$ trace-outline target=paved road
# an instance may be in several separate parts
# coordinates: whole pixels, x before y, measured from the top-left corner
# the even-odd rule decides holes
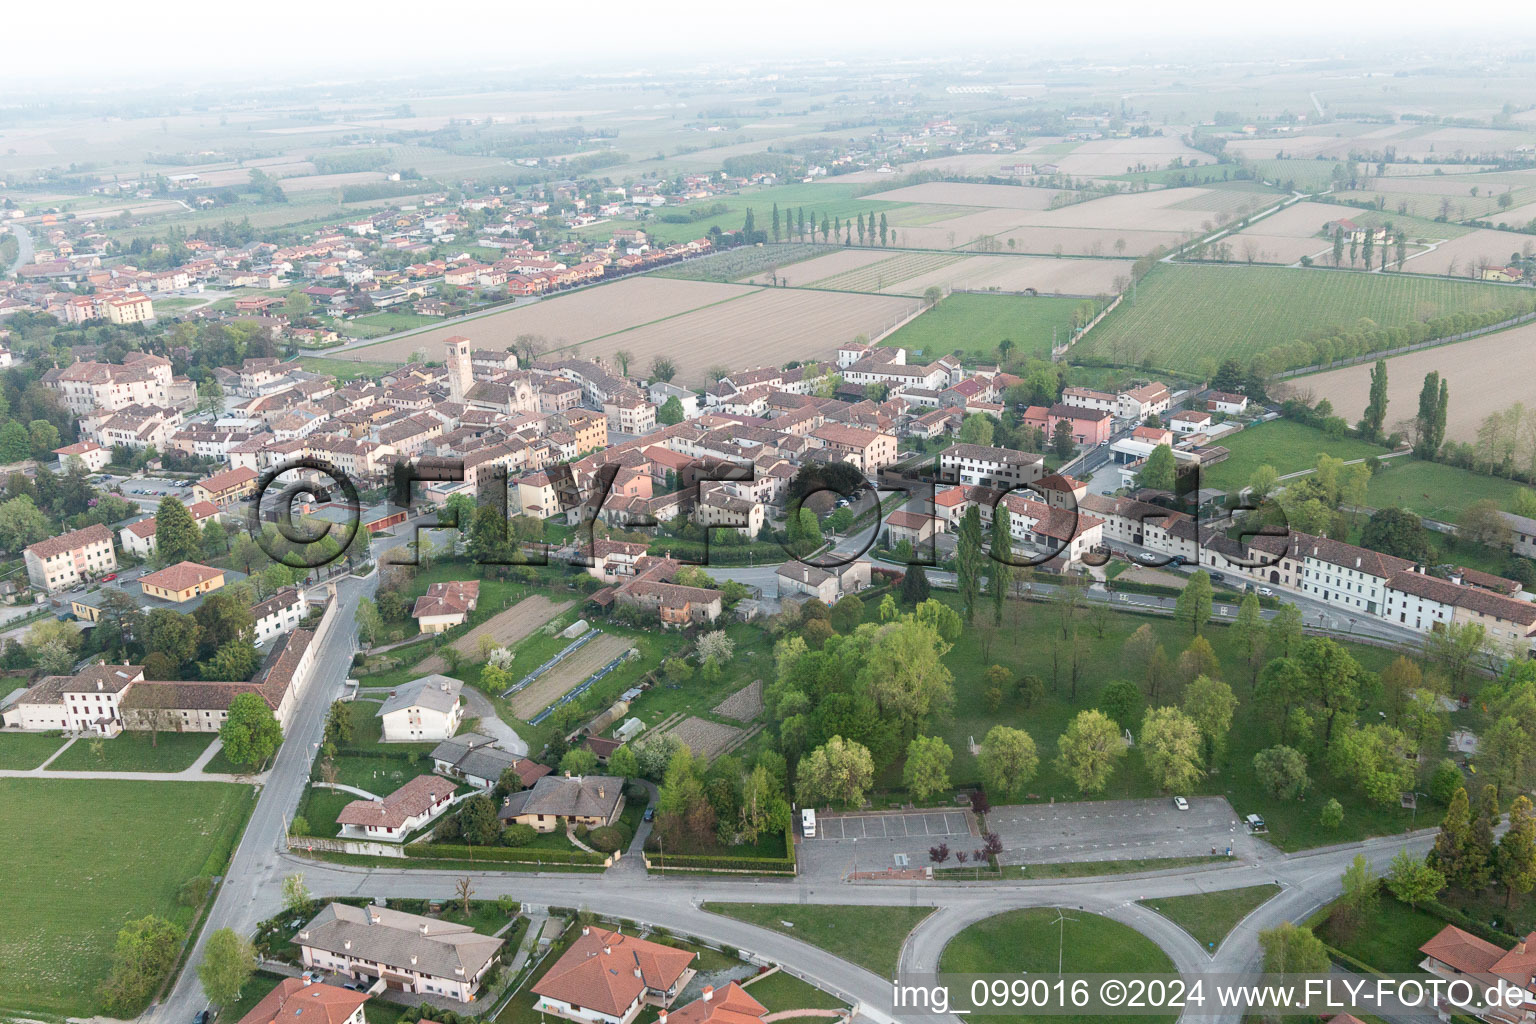
[[[10,221],[10,228],[18,240],[18,256],[11,266],[6,270],[6,274],[14,274],[19,267],[33,262],[34,256],[34,245],[32,237],[28,229],[18,222]]]

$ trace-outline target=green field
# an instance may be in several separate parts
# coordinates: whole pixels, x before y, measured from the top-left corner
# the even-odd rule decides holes
[[[1383,893],[1372,910],[1358,923],[1349,922],[1339,915],[1337,908],[1315,931],[1324,942],[1385,973],[1415,973],[1423,957],[1418,948],[1443,928],[1445,922],[1424,910],[1413,908]]]
[[[216,738],[210,733],[178,733],[162,732],[153,740],[147,732],[127,731],[114,738],[101,740],[98,750],[93,750],[93,742],[87,739],[78,740],[49,765],[49,771],[97,771],[178,772],[189,768]]]
[[[1482,312],[1502,307],[1518,296],[1495,285],[1409,275],[1348,273],[1273,267],[1160,265],[1140,281],[1135,301],[1127,300],[1073,348],[1074,359],[1092,358],[1122,365],[1144,364],[1156,369],[1201,373],[1229,357],[1246,363],[1254,356],[1278,344],[1353,329],[1364,318],[1378,327],[1393,327],[1459,312]]]
[[[1354,438],[1331,439],[1322,430],[1294,421],[1279,419],[1249,427],[1239,432],[1227,434],[1216,442],[1232,452],[1227,459],[1204,470],[1201,475],[1201,486],[1234,493],[1248,485],[1255,470],[1262,465],[1270,465],[1281,475],[1312,469],[1316,464],[1318,455],[1324,453],[1347,461],[1382,455],[1389,449]],[[1393,465],[1396,460],[1388,460],[1387,465]]]
[[[362,377],[374,378],[397,368],[399,364],[393,363],[313,356],[305,356],[295,360],[300,367],[309,372],[332,375],[345,382]]]
[[[789,935],[826,950],[835,956],[865,968],[883,977],[892,977],[897,968],[900,950],[908,934],[934,910],[930,907],[897,907],[708,903],[704,909]]]
[[[1385,469],[1372,478],[1366,499],[1372,507],[1399,506],[1432,518],[1455,522],[1469,505],[1482,500],[1493,500],[1501,509],[1508,510],[1514,494],[1524,486],[1517,482],[1479,474],[1457,467],[1409,458],[1389,460]]]
[[[10,951],[11,963],[0,997],[0,1011],[87,1016],[99,1011],[96,989],[109,973],[111,952],[117,931],[128,921],[150,914],[160,915],[187,929],[193,922],[193,908],[178,905],[177,891],[190,877],[222,874],[252,801],[251,787],[210,783],[0,779],[0,833],[6,836],[7,883],[0,923],[0,945]]]
[[[1059,924],[1057,908],[1034,908],[1006,912],[969,926],[953,938],[941,953],[940,972],[959,974],[1056,974],[1059,962],[1064,973],[1112,973],[1122,977],[1144,973],[1170,973],[1175,969],[1170,959],[1151,940],[1123,924],[1082,910],[1062,909],[1068,920]],[[997,1016],[989,1014],[989,1020],[1013,1022],[1089,1022],[1097,1018],[1077,1015],[1019,1015]],[[1144,1021],[1173,1021],[1177,1015],[1143,1016]]]
[[[834,996],[781,970],[753,982],[745,990],[772,1013],[809,1009],[840,1009],[846,1005]]]
[[[1209,950],[1214,950],[1241,920],[1280,891],[1275,884],[1262,884],[1249,887],[1143,901],[1139,902],[1177,924]]]
[[[354,322],[372,328],[382,328],[392,331],[404,330],[441,324],[443,318],[404,312],[384,311],[360,317]]]
[[[615,228],[640,226],[656,241],[663,243],[681,242],[704,237],[712,227],[733,231],[742,228],[747,210],[753,211],[756,228],[767,231],[772,242],[772,209],[776,202],[782,218],[804,208],[808,226],[814,214],[819,233],[814,240],[820,243],[819,224],[824,216],[830,224],[840,219],[857,221],[858,216],[873,213],[877,223],[880,214],[885,213],[889,226],[901,226],[900,212],[913,204],[858,198],[863,189],[854,185],[826,184],[791,184],[699,200],[680,207],[664,207],[654,212],[643,222],[607,221],[579,230],[577,235],[606,239]],[[680,213],[691,215],[694,210],[708,210],[717,204],[725,205],[727,212],[681,223],[669,222],[666,217]],[[805,239],[790,238],[787,233],[780,235],[783,241],[812,241],[808,230]]]
[[[906,347],[911,361],[928,361],[960,350],[969,359],[993,360],[997,345],[1006,337],[1014,342],[1014,354],[1048,359],[1053,337],[1064,339],[1069,335],[1072,312],[1083,300],[1072,298],[974,294],[951,294],[879,343],[883,346]]]
[[[9,733],[0,735],[0,770],[31,770],[37,768],[55,751],[63,745],[65,739],[58,733]]]
[[[965,254],[960,253],[925,251],[904,251],[862,267],[858,267],[806,283],[805,287],[837,290],[882,293],[889,287],[919,276],[951,266],[967,258]]]

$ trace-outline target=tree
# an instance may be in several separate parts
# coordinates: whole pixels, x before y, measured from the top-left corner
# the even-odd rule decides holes
[[[1279,477],[1278,472],[1272,465],[1264,464],[1256,468],[1250,477],[1248,488],[1251,497],[1256,504],[1263,502],[1273,495],[1279,484]]]
[[[1002,725],[994,725],[983,738],[978,755],[978,765],[983,783],[988,791],[999,797],[1015,795],[1034,778],[1038,768],[1039,760],[1035,744],[1031,736],[1024,730]]]
[[[0,463],[17,463],[31,458],[32,454],[31,438],[26,428],[19,422],[12,420],[0,427]]]
[[[301,914],[307,912],[313,903],[311,893],[304,881],[304,876],[300,873],[286,875],[282,884],[282,891],[284,908],[288,913]],[[295,831],[290,827],[290,832]]]
[[[1319,820],[1324,827],[1335,830],[1342,824],[1344,816],[1342,805],[1336,798],[1330,798],[1322,809]]]
[[[1269,623],[1266,646],[1268,653],[1279,658],[1289,658],[1299,651],[1304,638],[1302,613],[1295,604],[1283,603]]]
[[[155,519],[156,557],[167,565],[185,561],[196,561],[202,557],[202,538],[197,526],[183,503],[173,496],[166,496],[159,504]]]
[[[198,976],[208,1000],[218,1006],[232,1005],[239,1000],[242,990],[254,972],[257,964],[256,952],[253,944],[230,928],[222,928],[210,935],[205,945],[203,958],[197,969]]]
[[[1363,854],[1357,854],[1342,874],[1341,881],[1343,891],[1340,901],[1340,906],[1347,920],[1357,923],[1367,917],[1375,906],[1379,897],[1380,880]]]
[[[1471,841],[1471,825],[1470,804],[1465,788],[1458,788],[1453,795],[1428,858],[1428,863],[1442,873],[1448,883],[1463,887],[1472,874],[1472,867],[1469,857]]]
[[[1300,799],[1309,785],[1306,757],[1299,751],[1286,745],[1278,745],[1260,751],[1255,754],[1253,761],[1254,776],[1263,787],[1274,795],[1276,799],[1289,800]]]
[[[977,603],[981,592],[982,575],[986,570],[986,557],[983,549],[979,505],[973,503],[967,509],[960,521],[956,547],[956,585],[965,622],[968,626],[973,622]]]
[[[1522,795],[1515,798],[1510,808],[1508,828],[1499,840],[1496,853],[1496,876],[1505,889],[1507,908],[1515,893],[1528,894],[1536,884],[1536,819],[1532,815],[1532,803],[1526,796]]]
[[[657,420],[665,425],[674,425],[681,422],[685,419],[685,412],[679,399],[676,395],[672,395],[660,406],[657,412]]]
[[[1231,727],[1234,712],[1239,703],[1228,684],[1206,675],[1199,675],[1189,684],[1184,695],[1183,712],[1197,725],[1203,742],[1205,763],[1214,770],[1224,753],[1227,735]]]
[[[1369,401],[1361,421],[1362,432],[1368,439],[1380,438],[1385,421],[1388,404],[1388,373],[1386,359],[1378,359],[1370,374]]]
[[[1398,900],[1416,908],[1418,904],[1435,899],[1446,885],[1446,877],[1423,858],[1414,856],[1404,848],[1391,860],[1386,878],[1386,886]]]
[[[676,376],[676,367],[674,362],[670,357],[659,355],[650,360],[650,375],[655,381],[669,382]]]
[[[191,616],[161,608],[154,608],[144,618],[143,643],[146,653],[161,653],[178,668],[193,658],[197,652],[201,631],[195,619]]]
[[[1274,928],[1260,931],[1259,942],[1263,955],[1264,972],[1273,974],[1296,973],[1322,974],[1328,972],[1330,963],[1326,947],[1308,928],[1286,921]]]
[[[830,620],[834,628],[840,633],[849,633],[863,621],[863,601],[855,594],[850,593],[843,596],[830,610]]]
[[[1415,443],[1415,455],[1420,458],[1433,459],[1438,453],[1443,443],[1448,401],[1448,386],[1437,371],[1430,371],[1425,377],[1420,393],[1418,411],[1414,421]]]
[[[824,542],[819,522],[814,512],[808,507],[801,505],[790,513],[786,528],[786,540],[791,553],[800,558],[807,557],[821,547]]]
[[[1125,680],[1115,680],[1107,684],[1101,691],[1097,700],[1097,707],[1118,724],[1133,731],[1140,728],[1143,701],[1141,692],[1135,683]]]
[[[1231,633],[1234,644],[1248,668],[1250,689],[1256,684],[1258,673],[1264,658],[1266,641],[1257,594],[1249,591],[1243,597]]]
[[[1190,630],[1192,635],[1199,635],[1209,619],[1213,608],[1213,589],[1209,574],[1204,570],[1198,570],[1189,577],[1176,602],[1175,613],[1175,620]]]
[[[908,566],[904,574],[900,589],[902,602],[915,606],[929,599],[930,587],[922,565],[913,564]]]
[[[0,549],[16,552],[47,537],[50,531],[48,518],[38,509],[31,495],[21,494],[0,504]]]
[[[869,641],[857,679],[858,684],[873,702],[882,719],[889,723],[899,737],[911,739],[934,717],[946,714],[954,700],[953,677],[941,658],[952,648],[933,627],[911,616],[891,623],[866,628]]]
[[[994,428],[992,419],[982,412],[965,416],[957,439],[962,443],[974,444],[986,446],[991,445],[994,438]]]
[[[355,614],[355,619],[359,634],[366,644],[371,645],[377,641],[383,630],[384,626],[382,617],[374,600],[368,597],[360,597]]]
[[[1058,768],[1069,777],[1083,794],[1100,792],[1105,788],[1118,760],[1126,756],[1127,749],[1117,724],[1101,711],[1089,709],[1080,712],[1074,717],[1058,741]]]
[[[456,895],[460,902],[462,911],[467,916],[470,912],[470,901],[475,892],[473,888],[473,878],[466,876],[462,876],[456,879],[455,888]]]
[[[801,760],[798,771],[797,790],[801,804],[808,806],[836,803],[846,807],[860,806],[873,780],[874,766],[869,750],[861,744],[845,740],[840,736],[834,736]]]
[[[565,753],[558,763],[558,770],[563,773],[578,777],[595,774],[598,764],[596,753],[584,748],[573,748]]]
[[[181,930],[165,919],[152,915],[128,922],[117,934],[112,957],[112,971],[103,989],[104,1000],[108,1008],[122,1016],[132,1016],[140,1011],[176,964],[182,937]]]
[[[1139,487],[1172,492],[1176,484],[1176,473],[1175,460],[1171,447],[1165,444],[1158,445],[1148,457],[1137,477]]]
[[[606,769],[608,773],[619,778],[628,779],[637,778],[640,774],[638,762],[635,752],[626,744],[610,754]]]
[[[245,767],[254,773],[274,754],[282,740],[282,731],[270,707],[260,695],[253,693],[243,693],[236,696],[230,703],[226,719],[220,730],[224,754],[231,762]]]
[[[1361,545],[1375,551],[1418,562],[1428,561],[1430,554],[1430,546],[1420,518],[1417,514],[1397,507],[1384,507],[1372,514],[1362,531],[1360,541]]]
[[[1472,503],[1462,511],[1458,526],[1458,535],[1474,542],[1499,550],[1509,549],[1511,541],[1511,533],[1509,525],[1495,502],[1490,499],[1484,499]]]
[[[908,745],[902,778],[903,784],[914,802],[921,803],[949,787],[948,769],[953,759],[953,754],[949,746],[939,737],[925,737],[919,736],[912,739]]]
[[[219,647],[212,658],[199,664],[199,670],[203,679],[213,681],[244,681],[254,673],[260,664],[260,656],[249,636],[241,636]]]
[[[1051,445],[1053,453],[1061,460],[1069,459],[1076,447],[1071,422],[1065,419],[1060,419],[1056,424],[1051,433]]]
[[[1201,733],[1195,722],[1179,709],[1170,706],[1151,709],[1144,718],[1140,741],[1146,766],[1153,781],[1164,791],[1185,790],[1196,784],[1205,775],[1201,753]]]
[[[1338,776],[1350,778],[1367,797],[1379,805],[1386,806],[1397,802],[1401,794],[1413,788],[1415,777],[1415,746],[1402,731],[1386,723],[1378,723],[1364,727],[1343,729],[1329,753],[1331,767]]]
[[[1201,675],[1216,676],[1220,670],[1220,664],[1210,643],[1202,636],[1196,636],[1179,656],[1176,665],[1180,681],[1188,685]]]

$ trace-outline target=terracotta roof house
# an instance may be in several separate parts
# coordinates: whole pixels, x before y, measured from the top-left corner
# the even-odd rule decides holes
[[[424,826],[448,809],[452,801],[454,786],[451,782],[431,775],[420,775],[382,799],[359,799],[347,804],[337,817],[341,836],[400,843],[410,833]]]
[[[420,633],[438,633],[462,624],[467,620],[468,614],[476,608],[479,594],[479,580],[469,581],[450,581],[431,584],[426,593],[416,600],[411,613],[418,622]]]
[[[485,975],[498,958],[503,940],[479,934],[469,925],[451,923],[377,906],[359,907],[333,903],[322,909],[294,938],[306,967],[335,971],[363,981],[383,980],[388,988],[397,992],[440,996],[470,1002]]]
[[[141,577],[139,583],[145,595],[179,603],[190,600],[194,597],[223,587],[225,572],[221,569],[189,561],[183,561]]]
[[[1525,991],[1524,1016],[1507,1010],[1493,1010],[1483,1016],[1484,1020],[1512,1022],[1525,1019],[1536,1006],[1536,932],[1527,935],[1508,951],[1452,925],[1448,925],[1419,948],[1426,958],[1420,965],[1426,971],[1445,978],[1466,980],[1469,974],[1485,985],[1501,981]]]
[[[582,934],[531,989],[537,998],[535,1010],[587,1024],[631,1024],[644,1004],[668,1007],[696,972],[689,966],[697,954],[611,931],[583,926]]]
[[[106,525],[94,524],[88,527],[48,538],[25,548],[24,557],[29,581],[34,587],[50,591],[62,590],[117,569],[112,531]]]
[[[705,986],[699,998],[672,1012],[662,1011],[658,1016],[657,1024],[760,1024],[768,1012],[767,1008],[757,1001],[737,981],[731,981],[722,989],[717,990],[712,986]]]
[[[364,993],[326,984],[316,983],[294,978],[285,978],[241,1019],[238,1024],[323,1024],[365,1024],[363,1007],[370,997]]]
[[[256,471],[243,466],[214,474],[194,484],[193,493],[195,501],[208,501],[221,508],[228,506],[255,492]]]
[[[543,775],[531,788],[506,797],[497,815],[503,822],[529,825],[541,832],[552,832],[567,822],[595,827],[610,825],[618,818],[624,807],[623,779],[606,776]]]

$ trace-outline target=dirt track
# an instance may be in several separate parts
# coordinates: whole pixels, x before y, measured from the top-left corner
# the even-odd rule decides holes
[[[633,646],[631,641],[624,637],[605,634],[591,641],[525,689],[513,695],[509,703],[513,714],[516,718],[526,721]]]
[[[490,634],[500,646],[510,646],[526,638],[553,618],[571,606],[572,602],[557,603],[540,594],[524,599],[477,626],[450,645],[465,656],[479,658],[479,637]],[[447,665],[443,658],[436,655],[420,664],[424,673],[447,671]]]

